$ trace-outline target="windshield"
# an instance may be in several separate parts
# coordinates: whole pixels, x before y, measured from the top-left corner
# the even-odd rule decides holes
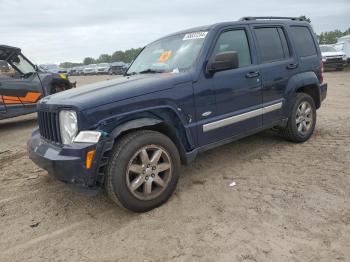
[[[320,46],[321,52],[336,52],[336,49],[334,47],[328,46]]]
[[[107,63],[102,63],[98,65],[101,67],[108,67],[110,65]]]
[[[9,59],[11,64],[15,67],[21,72],[19,73],[26,74],[33,73],[36,71],[32,64],[30,64],[28,60],[24,58],[21,54],[15,54]]]
[[[175,73],[189,70],[195,62],[208,32],[195,32],[193,33],[181,34],[167,37],[159,40],[145,47],[128,70],[127,74],[148,73],[156,73],[171,72]]]
[[[335,44],[334,47],[337,51],[343,51],[344,48],[344,44],[342,43],[338,43],[340,44]]]

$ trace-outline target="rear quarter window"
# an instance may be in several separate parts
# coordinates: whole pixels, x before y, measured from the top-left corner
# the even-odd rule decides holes
[[[291,26],[291,35],[295,44],[295,48],[297,49],[297,52],[300,57],[304,57],[311,56],[317,54],[317,52],[313,37],[308,27],[304,26]]]

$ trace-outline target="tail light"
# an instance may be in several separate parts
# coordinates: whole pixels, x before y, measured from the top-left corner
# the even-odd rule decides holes
[[[322,85],[324,78],[323,74],[324,70],[324,65],[322,60],[321,59],[321,63],[320,70],[321,68],[320,72],[321,70],[320,75],[320,82]]]

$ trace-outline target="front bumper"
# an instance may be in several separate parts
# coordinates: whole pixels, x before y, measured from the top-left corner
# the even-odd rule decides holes
[[[86,195],[96,195],[100,187],[96,185],[99,167],[99,157],[102,151],[103,143],[94,144],[80,143],[67,146],[59,146],[47,141],[40,136],[39,130],[35,130],[32,135],[27,144],[29,156],[30,159],[36,164],[47,171],[49,175],[69,185],[73,190]],[[86,156],[87,152],[95,148],[96,152],[93,161],[92,167],[88,170],[85,166]]]
[[[325,100],[326,99],[328,86],[327,83],[324,83],[320,85],[320,95],[321,101]]]
[[[338,61],[325,61],[324,64],[325,69],[342,69],[342,68],[346,67],[346,61],[344,60],[340,60]]]

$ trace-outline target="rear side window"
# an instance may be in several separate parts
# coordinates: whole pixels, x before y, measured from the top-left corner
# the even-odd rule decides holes
[[[260,51],[261,57],[263,63],[267,62],[271,62],[285,59],[285,58],[289,57],[289,52],[287,42],[283,30],[280,28],[272,27],[267,28],[255,28],[255,33]]]
[[[243,67],[251,64],[251,59],[249,46],[246,33],[244,29],[238,29],[240,30],[235,30],[223,32],[219,37],[216,44],[213,54],[214,57],[217,54],[222,52],[233,51],[237,52],[239,60],[239,67]]]
[[[300,57],[303,57],[315,55],[317,53],[314,41],[310,31],[307,27],[303,26],[292,26],[291,29],[291,35],[293,39],[296,46],[296,48]]]

